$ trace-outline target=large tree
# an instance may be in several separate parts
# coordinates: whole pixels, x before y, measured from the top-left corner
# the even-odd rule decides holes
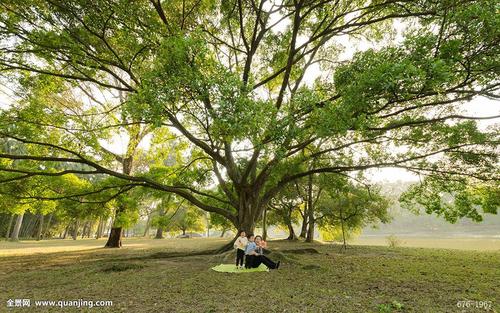
[[[12,82],[19,81],[18,95],[27,104],[10,108],[2,114],[1,135],[31,146],[43,146],[45,154],[1,152],[0,158],[13,160],[26,159],[40,163],[42,169],[35,172],[19,168],[19,179],[30,179],[35,175],[44,175],[43,166],[47,161],[84,164],[84,171],[115,176],[118,188],[147,187],[174,194],[205,210],[224,216],[240,230],[252,231],[269,202],[282,188],[298,179],[322,173],[349,175],[372,168],[389,167],[404,168],[442,182],[459,180],[466,184],[498,182],[497,156],[498,130],[479,130],[474,121],[481,117],[467,116],[460,112],[461,104],[478,96],[498,99],[500,17],[494,0],[435,1],[379,0],[366,1],[312,0],[277,1],[209,0],[161,1],[77,0],[3,0],[0,5],[0,71]],[[98,108],[99,98],[88,92],[97,90],[105,94],[120,93],[121,122],[103,124],[106,129],[120,130],[129,125],[169,131],[190,144],[190,160],[174,172],[167,164],[134,172],[122,170],[99,150],[99,137],[110,139],[109,133],[100,132],[102,117],[113,111],[114,107]],[[95,118],[88,127],[76,127],[80,122],[63,114],[52,115],[51,99],[61,99],[74,90],[82,90],[80,97]],[[67,136],[47,136],[54,127]],[[71,106],[66,105],[63,113],[71,112]],[[75,171],[60,169],[60,175]],[[1,170],[12,171],[14,165]]]

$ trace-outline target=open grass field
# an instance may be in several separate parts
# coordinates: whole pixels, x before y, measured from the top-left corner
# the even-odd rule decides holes
[[[412,248],[394,248],[354,245],[341,254],[339,245],[309,244],[298,242],[271,241],[269,245],[272,252],[269,257],[284,262],[278,271],[236,274],[218,273],[209,269],[214,265],[232,262],[232,256],[195,255],[183,256],[223,245],[224,239],[125,239],[123,249],[103,249],[103,240],[55,240],[39,242],[0,242],[0,312],[260,312],[488,312],[483,308],[458,308],[458,301],[486,301],[491,305],[490,312],[500,312],[500,251],[476,251]],[[88,308],[34,307],[34,300],[112,300],[113,306]],[[6,308],[7,299],[31,299],[31,308]],[[314,248],[318,253],[296,253],[304,248]]]
[[[487,238],[458,237],[452,238],[445,238],[441,237],[437,238],[417,236],[397,236],[396,238],[399,242],[399,246],[404,247],[434,248],[449,249],[471,250],[480,251],[500,251],[500,238],[487,237]],[[357,245],[386,246],[388,245],[387,236],[362,236],[353,240],[351,244]]]

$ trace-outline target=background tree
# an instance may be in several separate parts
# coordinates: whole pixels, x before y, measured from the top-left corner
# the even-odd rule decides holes
[[[185,236],[187,231],[193,232],[194,231],[203,231],[205,228],[203,221],[203,216],[201,212],[198,208],[191,206],[181,206],[179,210],[178,214],[176,214],[170,226],[170,230],[179,230],[183,233],[181,234]]]
[[[380,194],[378,188],[358,184],[351,182],[344,178],[326,181],[324,182],[325,190],[324,196],[320,198],[317,208],[318,213],[315,219],[318,223],[318,226],[324,231],[334,231],[339,230],[342,236],[343,248],[347,248],[346,238],[347,234],[360,229],[370,224],[374,224],[378,222],[386,223],[390,221],[390,217],[388,211],[390,201]]]
[[[220,237],[224,237],[227,231],[233,230],[234,229],[234,225],[226,218],[220,215],[216,214],[210,214],[210,223],[212,227],[221,232]]]

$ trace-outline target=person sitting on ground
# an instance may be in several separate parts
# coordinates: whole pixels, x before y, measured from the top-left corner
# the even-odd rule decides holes
[[[236,268],[238,269],[242,269],[243,267],[244,259],[245,255],[245,251],[248,241],[245,231],[241,231],[239,236],[236,240],[234,244],[234,248],[236,249]]]
[[[248,241],[245,251],[245,268],[250,268],[250,266],[253,262],[253,254],[249,254],[252,252],[256,249],[256,244],[254,240],[254,235],[250,234],[247,237]]]
[[[263,249],[260,245],[262,240],[262,236],[257,236],[249,235],[249,242],[245,251],[246,257],[245,268],[255,268],[259,267],[262,263],[270,269],[278,269],[280,265],[280,260],[276,263],[271,260],[263,254]]]
[[[258,244],[256,240],[256,244],[264,250],[267,249],[267,242],[260,236],[256,236],[262,238]]]

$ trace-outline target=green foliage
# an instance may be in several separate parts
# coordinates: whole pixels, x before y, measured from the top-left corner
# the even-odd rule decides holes
[[[172,1],[69,1],[5,0],[0,5],[0,73],[15,95],[15,102],[0,111],[1,162],[0,175],[2,193],[7,200],[35,198],[46,202],[33,210],[48,212],[59,206],[49,201],[63,200],[69,216],[100,215],[118,207],[117,226],[135,222],[140,202],[132,189],[146,187],[160,193],[171,192],[206,211],[218,214],[236,224],[254,224],[263,211],[284,188],[309,175],[358,173],[373,168],[397,166],[429,177],[429,183],[414,188],[402,201],[425,207],[426,212],[436,212],[452,222],[464,216],[480,221],[481,211],[497,213],[497,186],[475,187],[480,181],[497,181],[498,129],[480,129],[472,118],[462,115],[459,104],[480,95],[498,99],[500,19],[496,0],[446,1],[301,1],[293,5],[261,2],[200,0]],[[382,198],[351,183],[346,188],[334,183],[320,205],[326,224],[334,225],[338,208],[353,216],[347,226],[352,227],[377,219],[386,220]],[[399,41],[393,40],[395,17],[406,26]],[[357,43],[361,37],[372,46],[366,48],[342,46],[342,42]],[[453,202],[443,204],[443,194],[447,192],[455,197]],[[81,183],[67,174],[92,176]],[[123,139],[118,153],[109,148]],[[9,209],[21,211],[29,208],[20,207]],[[347,49],[356,50],[350,58]],[[368,205],[357,214],[363,203]],[[471,182],[459,183],[465,177]]]
[[[390,219],[388,209],[390,202],[380,194],[380,191],[375,188],[368,188],[364,186],[355,184],[342,177],[324,177],[323,188],[325,189],[324,196],[320,197],[317,206],[319,217],[318,224],[323,231],[332,235],[341,231],[342,223],[347,234],[359,232],[359,229],[371,223],[380,222],[387,223]]]
[[[435,214],[444,218],[448,221],[454,223],[460,218],[469,218],[477,222],[482,221],[484,213],[497,214],[500,206],[500,191],[498,182],[482,183],[473,184],[467,180],[449,181],[445,183],[440,179],[436,179],[428,177],[419,184],[412,185],[409,190],[401,195],[400,200],[404,207],[417,212],[423,209],[428,214]],[[481,207],[483,214],[479,209]]]

